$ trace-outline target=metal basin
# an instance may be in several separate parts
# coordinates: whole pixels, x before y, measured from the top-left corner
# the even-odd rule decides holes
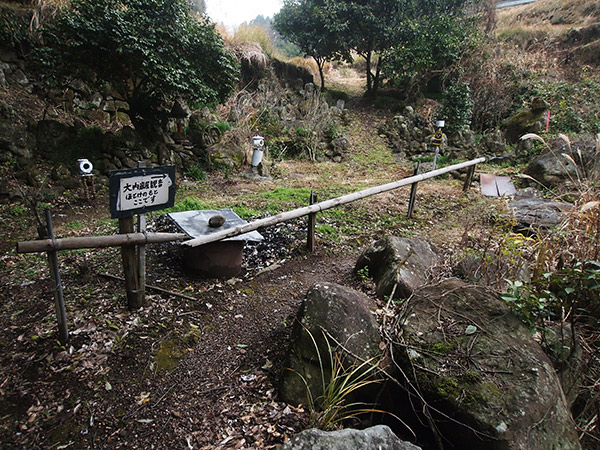
[[[255,231],[215,242],[195,247],[185,247],[183,255],[183,263],[186,268],[196,273],[210,277],[232,277],[237,275],[241,272],[243,259],[243,249],[246,241],[258,242],[264,240],[261,234]],[[182,231],[192,238],[202,237],[215,232],[247,223],[230,209],[223,209],[219,210],[200,210],[171,213],[167,214]],[[219,215],[226,219],[222,226],[216,228],[209,226],[210,218]]]

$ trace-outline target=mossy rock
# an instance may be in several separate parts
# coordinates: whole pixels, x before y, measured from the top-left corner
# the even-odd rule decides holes
[[[346,368],[356,367],[364,361],[377,357],[380,353],[379,346],[381,339],[376,321],[370,310],[370,300],[365,294],[334,283],[318,283],[308,291],[298,313],[292,333],[289,353],[285,364],[280,385],[280,393],[283,400],[293,404],[306,404],[308,390],[314,400],[323,393],[323,382],[331,378],[331,358],[334,352],[338,354]],[[339,348],[340,342],[345,348]]]
[[[390,296],[394,290],[394,298],[408,298],[414,290],[424,285],[427,281],[427,275],[432,267],[438,264],[440,260],[435,249],[426,240],[415,238],[404,238],[393,236],[385,236],[363,251],[356,264],[354,271],[357,273],[367,267],[376,284],[376,293],[381,298]]]
[[[398,322],[394,350],[395,359],[409,379],[413,389],[417,386],[425,401],[440,411],[438,427],[442,435],[451,442],[459,443],[463,450],[486,448],[493,450],[522,449],[580,449],[574,422],[552,364],[539,346],[533,339],[527,327],[516,318],[495,292],[483,287],[472,286],[456,279],[450,279],[417,291],[408,301]]]
[[[532,103],[530,108],[519,112],[505,120],[502,124],[502,129],[504,130],[507,142],[512,143],[518,142],[521,136],[533,130],[534,127],[543,116],[544,112],[548,109],[548,105],[542,98],[535,98]]]

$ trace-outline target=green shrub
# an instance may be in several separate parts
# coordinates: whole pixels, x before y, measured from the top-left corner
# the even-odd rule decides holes
[[[296,134],[300,137],[307,137],[310,133],[309,131],[301,127],[298,127],[296,130]]]
[[[216,122],[212,125],[218,128],[221,132],[221,134],[223,134],[227,131],[232,130],[232,126],[227,122]]]
[[[535,281],[530,285],[526,285],[519,281],[509,281],[509,290],[501,297],[522,321],[532,329],[544,329],[543,323],[546,318],[569,316],[574,320],[579,316],[598,312],[600,305],[600,261],[589,261],[585,263],[578,262],[571,267],[552,272],[545,272],[540,279]]]
[[[29,47],[31,43],[31,36],[29,32],[29,24],[31,19],[26,10],[17,8],[16,6],[10,6],[4,4],[0,6],[0,43],[4,46],[21,51],[21,52]]]
[[[467,83],[462,82],[450,85],[444,93],[443,98],[443,107],[441,113],[441,119],[446,120],[446,130],[450,133],[452,133],[468,127],[471,122],[473,103],[471,97],[471,89]]]
[[[331,89],[327,88],[326,94],[328,98],[329,99],[335,103],[337,100],[341,100],[348,101],[350,98],[349,94],[345,92],[340,90]]]
[[[201,167],[197,166],[193,166],[189,168],[187,172],[188,176],[196,181],[203,181],[207,179],[207,175],[206,173]]]

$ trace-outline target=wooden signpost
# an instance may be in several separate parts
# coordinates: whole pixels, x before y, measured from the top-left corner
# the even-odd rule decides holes
[[[175,166],[165,166],[148,168],[141,163],[139,168],[122,170],[110,172],[109,184],[111,217],[119,219],[119,234],[129,234],[134,233],[134,223],[133,216],[138,214],[138,233],[145,233],[146,222],[145,213],[170,207],[174,205],[175,191]],[[145,305],[145,245],[122,245],[121,250],[128,306],[130,310],[137,309]]]

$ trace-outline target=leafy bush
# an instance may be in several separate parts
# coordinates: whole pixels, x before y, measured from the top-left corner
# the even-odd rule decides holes
[[[298,127],[296,130],[296,134],[300,137],[307,137],[310,133],[309,131],[301,127]]]
[[[585,263],[579,262],[572,267],[563,269],[556,272],[547,272],[540,278],[530,285],[526,285],[519,281],[509,281],[509,289],[502,297],[520,319],[532,329],[544,329],[544,321],[549,318],[559,318],[571,316],[573,320],[582,315],[597,314],[600,306],[600,261],[590,261]]]
[[[553,133],[577,133],[586,132],[597,133],[600,129],[600,107],[596,100],[600,94],[600,82],[584,75],[583,80],[576,83],[563,81],[559,82],[543,79],[537,80],[528,86],[521,98],[526,101],[538,96],[549,104],[550,120],[550,126],[549,131]]]
[[[401,83],[405,83],[417,76],[422,76],[429,71],[443,69],[459,59],[470,45],[469,35],[474,36],[471,21],[458,19],[451,14],[442,14],[423,20],[409,20],[401,29],[399,42],[390,52],[389,58],[384,69],[386,76]]]
[[[334,102],[338,102],[336,101],[342,99],[340,100],[348,101],[350,98],[349,94],[341,90],[339,90],[328,88],[326,92],[327,97],[333,101]]]
[[[69,8],[62,9],[51,24],[43,28],[44,47],[38,49],[36,61],[45,74],[61,81],[78,77],[99,89],[107,83],[128,103],[130,119],[139,131],[152,133],[157,125],[163,125],[168,117],[168,111],[163,107],[177,95],[190,104],[201,102],[209,105],[223,100],[234,90],[238,74],[237,60],[225,47],[221,38],[208,19],[194,17],[186,0],[71,0]]]
[[[218,128],[221,132],[221,134],[223,134],[227,131],[232,130],[232,126],[227,122],[215,122],[213,125]]]
[[[441,112],[441,116],[446,122],[446,130],[450,133],[456,132],[469,126],[471,122],[473,103],[471,99],[471,90],[468,84],[464,82],[461,82],[450,85],[444,93],[443,100],[443,107]]]
[[[31,37],[29,31],[29,24],[31,20],[26,11],[3,4],[0,7],[0,42],[4,47],[13,48],[22,52],[31,45]]]

